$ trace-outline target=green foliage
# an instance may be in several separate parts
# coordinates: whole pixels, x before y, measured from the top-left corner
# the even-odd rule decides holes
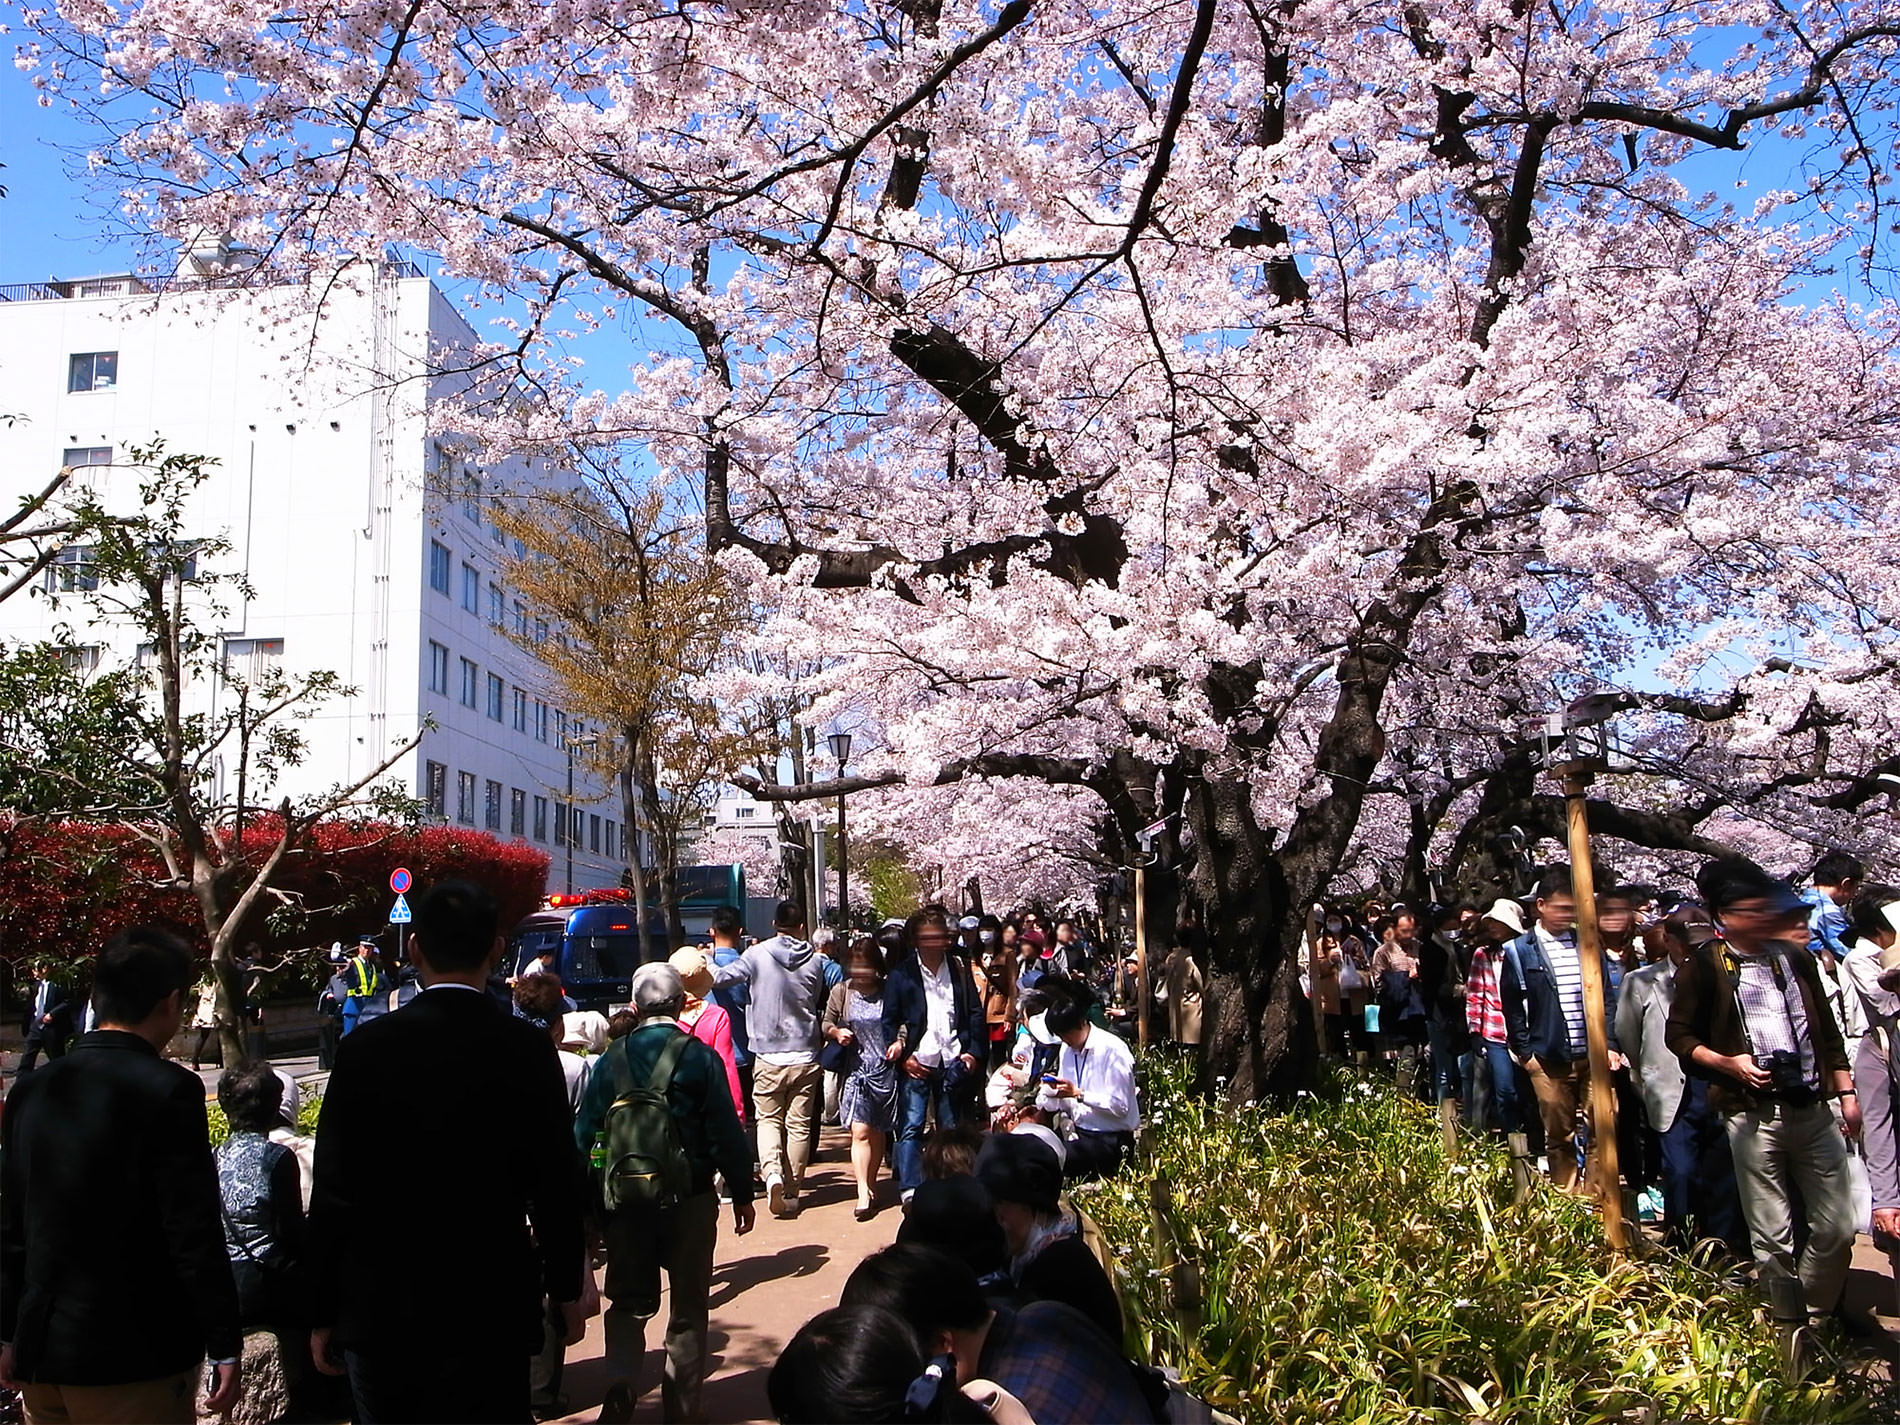
[[[57,814],[91,806],[127,807],[152,797],[151,785],[128,760],[148,742],[148,727],[136,674],[126,669],[90,674],[83,671],[73,649],[47,643],[0,647],[0,805],[23,815]]]
[[[922,882],[905,860],[902,848],[895,844],[867,839],[856,842],[852,854],[862,868],[864,880],[869,889],[871,905],[878,919],[908,916],[922,900]],[[834,840],[831,860],[834,871],[836,853]]]
[[[301,1098],[296,1128],[300,1135],[315,1136],[322,1103],[322,1096],[318,1094],[307,1094]],[[206,1104],[211,1144],[215,1147],[222,1144],[229,1135],[229,1125],[223,1110],[214,1100]]]
[[[1085,1204],[1118,1249],[1138,1347],[1179,1369],[1186,1385],[1213,1404],[1250,1420],[1284,1422],[1483,1422],[1487,1425],[1570,1425],[1649,1418],[1673,1422],[1834,1422],[1876,1418],[1870,1387],[1852,1378],[1803,1386],[1785,1379],[1764,1305],[1672,1253],[1611,1261],[1590,1206],[1548,1190],[1515,1207],[1506,1156],[1467,1139],[1451,1161],[1430,1107],[1394,1094],[1389,1083],[1348,1076],[1284,1114],[1232,1109],[1193,1098],[1180,1069],[1148,1065],[1149,1104],[1155,1121],[1140,1165]],[[1183,1259],[1200,1270],[1200,1329],[1186,1335],[1174,1310],[1148,1191],[1159,1173],[1171,1187],[1168,1222]]]

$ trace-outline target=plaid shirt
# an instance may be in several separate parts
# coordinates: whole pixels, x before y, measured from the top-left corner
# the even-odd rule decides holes
[[[1088,1317],[1066,1304],[1042,1299],[1014,1311],[999,1307],[987,1334],[979,1361],[971,1375],[992,1381],[1020,1399],[1036,1425],[1152,1425],[1156,1415],[1119,1350]]]
[[[1468,1031],[1488,1043],[1506,1043],[1508,1037],[1504,1016],[1498,975],[1492,951],[1481,948],[1474,951],[1467,982],[1466,1019]]]

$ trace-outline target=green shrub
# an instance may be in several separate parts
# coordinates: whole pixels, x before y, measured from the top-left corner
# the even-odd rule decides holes
[[[307,1136],[315,1134],[322,1101],[321,1095],[305,1093],[301,1098],[297,1120],[297,1132]],[[229,1124],[221,1108],[214,1099],[206,1104],[211,1143],[214,1147],[223,1143],[229,1134]]]
[[[1545,1189],[1515,1207],[1506,1155],[1466,1138],[1455,1161],[1447,1157],[1434,1110],[1396,1094],[1389,1083],[1349,1074],[1284,1115],[1227,1108],[1193,1098],[1179,1069],[1151,1063],[1144,1069],[1153,1124],[1139,1165],[1083,1202],[1116,1246],[1137,1349],[1178,1368],[1186,1384],[1213,1404],[1250,1420],[1284,1422],[1484,1422],[1488,1425],[1576,1425],[1602,1421],[1848,1421],[1874,1418],[1873,1387],[1853,1378],[1804,1385],[1786,1379],[1763,1305],[1673,1253],[1610,1259],[1592,1206]],[[1175,1315],[1149,1194],[1158,1173],[1170,1187],[1166,1220],[1184,1263],[1199,1270],[1201,1322],[1189,1332]]]

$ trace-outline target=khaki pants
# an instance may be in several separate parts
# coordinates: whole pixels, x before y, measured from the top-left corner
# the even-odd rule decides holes
[[[710,1291],[719,1212],[717,1196],[710,1191],[686,1199],[673,1208],[649,1211],[624,1210],[609,1217],[606,1233],[608,1260],[604,1290],[610,1304],[604,1315],[605,1351],[610,1385],[625,1384],[635,1400],[641,1392],[639,1373],[645,1351],[645,1324],[659,1309],[659,1271],[667,1273],[668,1302],[661,1418],[669,1422],[699,1420],[707,1349]]]
[[[28,1384],[24,1386],[23,1400],[26,1425],[191,1425],[195,1421],[198,1388],[204,1367],[195,1365],[183,1373],[157,1380],[98,1387]]]
[[[1828,1103],[1819,1102],[1805,1106],[1773,1105],[1727,1114],[1726,1125],[1735,1165],[1737,1187],[1762,1285],[1768,1289],[1774,1278],[1799,1277],[1810,1310],[1825,1313],[1838,1306],[1847,1275],[1856,1233],[1845,1140]],[[1797,1263],[1793,1197],[1797,1188],[1810,1235]]]
[[[1590,1073],[1587,1059],[1547,1066],[1533,1058],[1527,1067],[1545,1133],[1547,1158],[1552,1183],[1566,1190],[1575,1190],[1579,1179],[1576,1153],[1577,1119],[1580,1106],[1584,1110],[1588,1128],[1588,1110]]]
[[[768,1183],[775,1178],[783,1182],[788,1193],[797,1194],[816,1136],[818,1100],[822,1089],[822,1072],[815,1062],[797,1065],[774,1065],[755,1059],[753,1093],[757,1116],[757,1135],[761,1172]]]

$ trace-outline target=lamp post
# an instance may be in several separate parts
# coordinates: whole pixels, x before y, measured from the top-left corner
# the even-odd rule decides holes
[[[837,905],[838,927],[841,943],[848,944],[849,935],[847,901],[847,849],[844,793],[842,783],[852,746],[852,736],[847,732],[834,732],[827,737],[829,747],[837,762],[841,789],[838,795],[837,824]]]
[[[1573,893],[1577,907],[1577,933],[1590,1079],[1590,1156],[1595,1160],[1594,1186],[1600,1205],[1606,1238],[1613,1253],[1629,1250],[1630,1235],[1623,1211],[1615,1122],[1616,1100],[1612,1082],[1604,1007],[1604,973],[1597,921],[1587,813],[1586,794],[1598,773],[1610,771],[1612,740],[1604,724],[1618,711],[1636,701],[1626,693],[1596,693],[1574,700],[1563,711],[1547,716],[1540,730],[1545,769],[1561,783],[1565,795]]]
[[[579,747],[594,748],[598,742],[598,734],[587,734],[583,736],[563,735],[566,757],[566,812],[567,834],[565,838],[565,892],[571,896],[573,892],[573,847],[577,839],[574,800],[574,784],[575,750]]]

